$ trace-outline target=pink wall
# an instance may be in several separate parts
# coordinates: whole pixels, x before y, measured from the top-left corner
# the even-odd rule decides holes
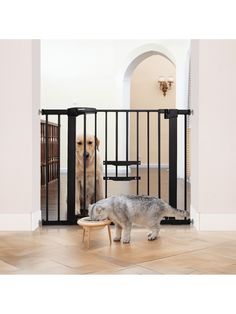
[[[194,111],[192,119],[192,137],[191,141],[192,149],[192,209],[196,217],[197,224],[200,229],[219,230],[236,230],[236,205],[235,198],[236,176],[236,147],[235,143],[236,125],[235,72],[236,74],[236,40],[198,40],[192,42],[192,54],[191,58],[192,62],[192,102],[191,106]]]
[[[40,213],[39,190],[40,192],[39,177],[39,145],[40,141],[39,128],[39,116],[38,111],[40,107],[40,73],[39,69],[40,63],[40,43],[36,40],[0,40],[0,96],[1,112],[0,135],[0,145],[1,149],[0,160],[0,214],[1,218],[0,229],[9,229],[9,230],[34,228]],[[21,226],[17,224],[21,220]]]

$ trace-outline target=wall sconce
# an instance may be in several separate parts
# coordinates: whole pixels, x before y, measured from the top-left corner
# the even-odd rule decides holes
[[[162,91],[164,96],[166,96],[166,92],[171,89],[172,85],[174,82],[174,81],[173,77],[168,77],[167,81],[163,76],[160,76],[158,81],[160,90]]]

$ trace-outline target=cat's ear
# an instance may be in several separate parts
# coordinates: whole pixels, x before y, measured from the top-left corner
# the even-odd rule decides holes
[[[97,207],[96,210],[99,215],[102,211],[102,207]]]

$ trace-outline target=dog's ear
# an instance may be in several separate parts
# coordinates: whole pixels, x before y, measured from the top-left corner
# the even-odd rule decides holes
[[[99,151],[100,140],[96,137],[96,149]]]

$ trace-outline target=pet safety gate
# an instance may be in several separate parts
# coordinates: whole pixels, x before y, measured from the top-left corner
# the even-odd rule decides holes
[[[187,210],[189,206],[189,184],[187,178],[187,118],[191,110],[165,109],[136,109],[117,109],[73,108],[67,109],[45,109],[40,112],[45,116],[44,143],[42,144],[44,148],[45,172],[45,184],[41,189],[41,206],[44,225],[52,225],[75,224],[78,218],[87,216],[86,200],[87,196],[86,174],[87,170],[85,154],[87,142],[88,126],[93,128],[92,134],[94,149],[94,177],[93,181],[94,197],[96,203],[97,191],[97,158],[96,139],[99,135],[103,149],[102,161],[104,169],[103,177],[104,193],[105,197],[118,194],[143,194],[157,196],[166,200],[173,207]],[[82,126],[83,149],[84,153],[82,174],[83,188],[82,193],[83,199],[79,215],[75,212],[76,202],[76,143],[77,129],[78,125]],[[57,159],[58,163],[57,172],[57,177],[53,182],[49,182],[49,165],[50,160],[49,143],[49,116],[57,126]],[[67,167],[62,172],[61,163],[62,148],[62,117],[64,120],[67,134],[63,139],[67,144]],[[186,219],[178,220],[172,217],[164,217],[162,224],[189,224],[190,220]],[[165,136],[167,156],[166,155],[167,164],[163,166],[163,139],[162,132],[165,125]],[[153,162],[153,150],[155,150],[156,162]],[[112,193],[109,189],[111,182],[113,187]],[[181,169],[181,175],[176,174]]]

